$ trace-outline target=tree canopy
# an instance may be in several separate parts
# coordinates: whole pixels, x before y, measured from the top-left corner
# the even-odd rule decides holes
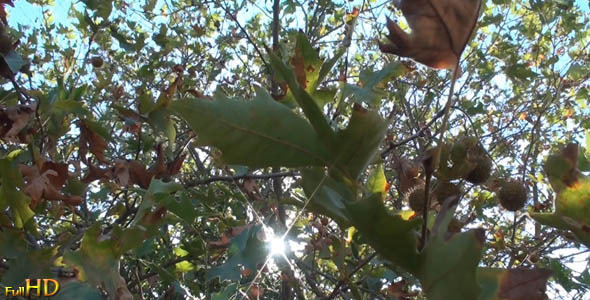
[[[323,1],[125,0],[0,0],[0,289],[22,286],[26,278],[54,278],[62,284],[54,299],[444,299],[474,300],[587,299],[590,291],[590,10],[587,2],[570,0],[537,1],[477,0]]]

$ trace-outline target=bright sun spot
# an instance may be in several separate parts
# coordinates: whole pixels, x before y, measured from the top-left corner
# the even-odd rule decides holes
[[[270,245],[271,255],[275,256],[280,255],[284,255],[285,251],[285,243],[283,239],[279,237],[276,237],[272,239]]]

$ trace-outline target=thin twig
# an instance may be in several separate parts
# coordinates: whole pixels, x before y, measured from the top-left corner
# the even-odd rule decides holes
[[[441,117],[444,115],[445,111],[444,109],[440,111],[431,119],[431,120],[416,133],[409,137],[399,142],[391,143],[390,143],[388,148],[381,153],[382,158],[384,158],[390,154],[394,149],[400,146],[404,145],[417,138],[422,136],[426,130],[428,130],[431,126],[433,124]]]
[[[367,264],[374,258],[375,258],[377,254],[376,252],[370,255],[357,265],[353,271],[344,279],[340,280],[336,285],[332,292],[328,297],[326,300],[330,300],[335,298],[339,293],[341,288],[349,279],[351,277],[361,269]]]
[[[297,177],[301,175],[293,170],[288,172],[284,172],[265,174],[261,174],[257,175],[255,174],[251,174],[232,176],[213,176],[206,179],[191,181],[184,184],[184,188],[188,188],[200,185],[204,185],[209,184],[215,182],[233,182],[237,180],[244,179],[268,179],[284,177]]]
[[[264,56],[262,52],[257,45],[253,40],[247,31],[239,22],[234,14],[230,12],[228,8],[223,5],[221,5],[222,8],[230,17],[245,35],[246,38],[253,47],[260,57],[260,58],[264,64],[268,69],[268,70],[272,70],[272,69],[268,63],[264,58]]]

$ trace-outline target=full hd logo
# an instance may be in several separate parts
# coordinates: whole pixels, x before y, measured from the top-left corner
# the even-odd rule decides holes
[[[27,279],[25,281],[25,286],[15,287],[5,287],[4,295],[7,297],[11,297],[24,296],[24,297],[35,296],[40,297],[38,296],[50,297],[56,295],[59,290],[59,281],[52,279],[39,279],[35,280]]]

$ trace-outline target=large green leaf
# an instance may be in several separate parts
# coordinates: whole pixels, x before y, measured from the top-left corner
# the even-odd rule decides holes
[[[376,111],[368,111],[359,107],[354,110],[347,128],[338,132],[335,144],[333,158],[336,164],[347,171],[346,175],[351,179],[356,180],[362,173],[375,157],[381,143],[385,137],[387,129],[387,123],[379,115]]]
[[[323,178],[326,176],[323,169],[306,169],[302,171],[303,176],[302,185],[306,194],[309,199],[309,209],[317,213],[325,215],[333,219],[343,228],[350,227],[350,217],[346,207],[345,203],[354,201],[354,195],[345,184],[337,181],[331,177]]]
[[[476,299],[480,294],[480,288],[476,278],[476,270],[481,257],[485,237],[481,229],[458,233],[447,239],[447,228],[452,218],[455,206],[445,215],[439,215],[440,221],[435,223],[432,236],[421,254],[422,266],[418,274],[424,291],[428,296],[428,300],[441,300],[448,299],[469,300]]]
[[[383,201],[387,195],[387,188],[388,184],[384,172],[383,165],[379,164],[376,168],[372,170],[368,177],[367,182],[365,186],[365,192],[367,196],[371,194],[380,193]]]
[[[294,70],[288,66],[275,55],[271,53],[271,63],[275,72],[277,72],[281,77],[285,79],[298,104],[301,108],[320,138],[329,145],[331,145],[334,139],[334,132],[322,112],[320,107],[310,94],[301,86],[297,80]]]
[[[339,49],[330,60],[324,62],[320,57],[318,51],[312,46],[304,33],[300,32],[296,36],[295,56],[291,58],[291,64],[298,80],[300,86],[309,94],[319,107],[321,107],[333,99],[335,95],[335,90],[322,89],[318,90],[318,87],[329,73],[335,64],[345,52],[344,48]],[[289,88],[284,98],[280,100],[284,103],[292,103],[296,102],[292,91]],[[278,77],[283,77],[278,74]]]
[[[81,281],[88,282],[94,286],[104,286],[113,300],[116,293],[116,288],[119,277],[119,260],[123,252],[120,240],[108,237],[101,236],[101,229],[98,223],[88,229],[84,235],[79,249],[75,251],[68,251],[64,253],[64,259],[68,264],[73,265],[79,270],[78,277]]]
[[[24,180],[15,163],[11,162],[8,158],[0,160],[0,210],[3,210],[6,206],[10,207],[16,228],[22,228],[33,218],[34,213],[29,206],[31,199],[21,191],[24,184]]]
[[[0,232],[0,257],[6,259],[7,270],[0,274],[0,282],[6,286],[21,286],[27,278],[47,278],[52,276],[50,269],[53,264],[56,252],[56,248],[50,248],[32,249],[24,239],[24,234],[21,230],[11,229],[5,229]]]
[[[285,106],[273,100],[266,91],[259,89],[256,98],[250,102],[242,100],[230,100],[223,97],[218,97],[213,101],[202,99],[183,100],[172,103],[171,107],[174,112],[182,117],[197,134],[201,144],[216,146],[223,152],[223,158],[226,163],[245,165],[254,168],[276,166],[297,167],[314,165],[318,166],[329,165],[330,157],[329,152],[313,129],[307,121],[298,116]]]
[[[392,79],[399,77],[409,72],[406,66],[399,62],[395,62],[384,66],[381,70],[377,71],[367,70],[362,71],[359,76],[360,85],[345,84],[342,92],[344,97],[350,97],[351,100],[358,104],[366,103],[374,107],[379,107],[381,104],[381,100],[386,97],[385,87],[387,82]]]
[[[557,194],[555,198],[555,212],[551,213],[530,213],[531,217],[540,223],[557,228],[567,230],[571,230],[578,239],[587,246],[590,246],[590,217],[590,178],[579,173],[577,169],[579,152],[576,145],[571,144],[559,154],[551,155],[545,163],[544,168],[551,185]]]
[[[417,274],[420,268],[421,261],[417,250],[418,234],[417,230],[420,226],[421,220],[417,218],[410,220],[406,220],[402,215],[392,213],[385,207],[380,193],[376,193],[357,201],[350,203],[345,203],[353,224],[377,251],[380,255],[413,274]]]

